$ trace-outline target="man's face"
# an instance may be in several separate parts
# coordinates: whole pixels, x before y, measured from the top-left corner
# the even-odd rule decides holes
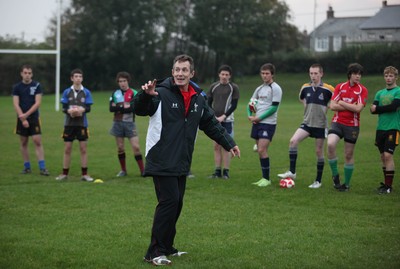
[[[129,87],[128,80],[125,78],[120,77],[118,80],[118,82],[120,89],[126,91]]]
[[[389,73],[385,73],[384,76],[385,81],[387,86],[391,86],[396,84],[397,79],[396,75],[390,72]]]
[[[83,75],[78,73],[76,73],[71,76],[71,81],[72,81],[74,85],[78,85],[82,84],[83,79]]]
[[[320,83],[321,81],[321,79],[323,75],[319,68],[314,68],[314,67],[309,69],[309,75],[311,80],[314,85],[316,85]]]
[[[32,69],[28,68],[24,68],[21,72],[20,74],[22,78],[22,80],[23,82],[28,84],[29,83],[32,81],[33,74]]]
[[[172,75],[174,79],[175,84],[180,87],[189,85],[190,78],[191,79],[194,75],[194,71],[190,71],[190,65],[189,61],[186,61],[182,62],[176,62],[173,67],[172,71]]]
[[[231,76],[231,74],[227,71],[222,70],[219,74],[220,83],[224,84],[228,84],[230,80]]]
[[[361,77],[361,73],[352,73],[349,80],[350,80],[350,83],[360,83]]]
[[[268,84],[272,82],[273,78],[273,76],[270,70],[261,70],[260,75],[263,81],[263,82]]]

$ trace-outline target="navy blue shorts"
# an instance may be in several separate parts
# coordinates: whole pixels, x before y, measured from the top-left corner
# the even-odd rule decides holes
[[[256,123],[258,124],[253,124],[251,132],[251,138],[258,140],[259,139],[267,139],[271,142],[274,135],[276,129],[276,125],[261,123]]]
[[[233,138],[234,134],[233,127],[233,122],[221,122],[221,124],[226,130],[229,135]]]

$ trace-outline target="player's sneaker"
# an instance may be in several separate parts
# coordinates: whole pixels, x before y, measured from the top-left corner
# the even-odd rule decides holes
[[[151,263],[156,266],[170,265],[173,263],[164,255],[156,257],[151,260]]]
[[[350,188],[350,187],[344,184],[340,185],[337,189],[338,191],[343,192],[348,192]]]
[[[127,172],[122,170],[116,175],[118,177],[122,177],[127,176]]]
[[[296,173],[292,173],[291,171],[286,171],[285,173],[279,174],[278,173],[278,177],[283,178],[290,178],[294,180],[296,179]]]
[[[24,168],[21,172],[21,174],[30,174],[32,172],[30,168]]]
[[[183,251],[179,251],[176,249],[173,250],[174,252],[170,254],[171,256],[175,257],[179,257],[183,255],[185,255],[188,253]]]
[[[93,178],[88,175],[82,175],[81,180],[83,181],[92,182],[93,180]]]
[[[64,174],[61,174],[55,178],[56,180],[61,181],[68,179],[68,176]]]
[[[263,177],[257,185],[257,186],[261,187],[265,187],[271,185],[271,181],[264,178]]]
[[[392,187],[381,182],[380,184],[381,184],[379,188],[378,189],[378,193],[381,194],[390,194],[392,191]]]
[[[51,175],[50,174],[48,170],[46,169],[41,169],[40,171],[40,175],[47,176]]]
[[[322,185],[322,183],[317,181],[315,181],[310,185],[308,187],[313,189],[320,188]]]
[[[259,181],[255,182],[254,182],[251,184],[257,185],[261,183],[262,181],[263,183],[264,178],[261,178]]]
[[[189,178],[195,178],[195,175],[193,174],[192,173],[190,170],[187,176]]]
[[[222,178],[225,179],[229,179],[230,177],[229,176],[229,172],[225,170],[224,169]]]
[[[341,185],[340,182],[339,175],[335,175],[337,176],[333,176],[332,179],[334,184],[334,188],[337,189],[339,189]]]
[[[207,177],[210,178],[215,179],[218,178],[222,178],[222,177],[221,173],[214,173],[211,175]]]

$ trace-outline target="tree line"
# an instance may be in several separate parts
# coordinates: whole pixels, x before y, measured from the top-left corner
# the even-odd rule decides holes
[[[71,0],[71,6],[62,13],[61,38],[61,89],[70,86],[69,74],[72,69],[81,68],[84,73],[84,85],[93,90],[109,90],[115,87],[114,79],[117,72],[124,71],[131,73],[134,79],[132,86],[137,86],[153,78],[162,78],[170,75],[173,58],[178,54],[187,53],[195,59],[196,69],[196,79],[200,82],[215,79],[218,65],[227,64],[233,66],[234,76],[257,74],[260,65],[266,62],[273,62],[281,72],[304,72],[312,62],[323,62],[325,70],[340,69],[349,63],[347,59],[363,53],[350,51],[349,55],[330,54],[321,56],[314,55],[302,48],[303,36],[296,27],[288,23],[290,16],[288,7],[284,2],[276,0],[233,0],[227,1],[209,0]],[[12,84],[19,80],[19,68],[22,64],[29,63],[34,67],[34,77],[41,81],[46,92],[53,92],[55,81],[55,55],[30,55],[0,54],[0,93],[7,95],[11,93]],[[22,42],[15,38],[0,38],[0,48],[43,49],[54,49],[56,45],[56,17],[49,22],[49,34],[43,43]],[[382,58],[382,50],[378,49],[376,58]],[[397,46],[390,51],[399,51]]]

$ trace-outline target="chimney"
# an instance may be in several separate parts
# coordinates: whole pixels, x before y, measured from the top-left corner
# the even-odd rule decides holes
[[[387,6],[387,1],[385,0],[386,1],[382,1],[382,6],[385,7]]]
[[[327,13],[327,19],[335,18],[334,17],[334,12],[332,6],[329,6]]]

